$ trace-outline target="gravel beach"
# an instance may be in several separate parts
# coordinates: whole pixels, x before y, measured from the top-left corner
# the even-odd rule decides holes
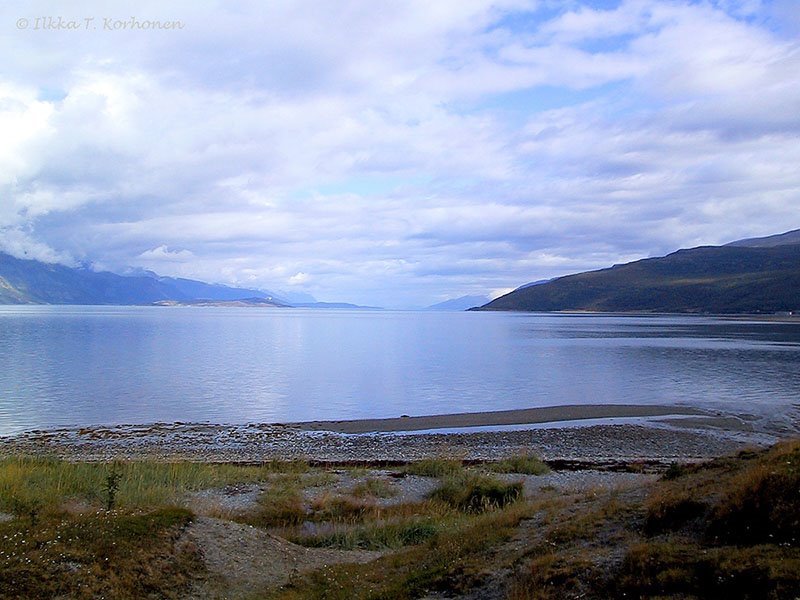
[[[673,416],[702,414],[693,409],[664,411],[654,406],[649,410],[612,408],[613,415],[631,416],[665,415],[664,420],[619,424],[604,422],[579,426],[574,424],[577,407],[567,407],[558,414],[569,421],[560,426],[551,409],[534,409],[550,415],[552,422],[544,428],[530,424],[531,415],[519,410],[520,430],[471,430],[467,428],[443,433],[431,431],[431,427],[463,427],[470,424],[483,425],[497,420],[498,415],[507,423],[515,421],[508,412],[466,414],[384,420],[388,431],[376,431],[379,420],[342,422],[331,422],[327,429],[322,423],[232,425],[180,423],[38,430],[0,439],[0,455],[49,455],[71,460],[105,461],[117,459],[148,459],[243,463],[293,459],[332,463],[403,462],[433,457],[450,457],[474,461],[493,460],[525,452],[537,454],[546,460],[600,466],[626,462],[661,463],[701,460],[736,451],[746,446],[767,445],[778,438],[735,427],[713,426],[713,417],[709,416],[701,427],[687,426]],[[405,422],[414,421],[409,429],[427,428],[425,432],[412,434],[392,432],[397,422]],[[589,407],[589,414],[607,416],[595,407]],[[720,424],[730,426],[731,418],[720,418]],[[371,433],[357,434],[340,432],[364,430]]]

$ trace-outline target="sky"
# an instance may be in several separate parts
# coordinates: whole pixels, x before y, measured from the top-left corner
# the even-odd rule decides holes
[[[141,268],[168,275],[312,296],[320,300],[399,308],[420,307],[464,295],[497,296],[524,283],[664,254],[678,249],[800,229],[800,13],[795,0],[595,0],[348,0],[280,1],[140,0],[136,2],[6,0],[0,7],[0,250],[19,256],[124,273]]]

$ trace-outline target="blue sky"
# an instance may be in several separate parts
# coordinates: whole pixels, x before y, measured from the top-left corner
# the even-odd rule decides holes
[[[422,306],[467,294],[497,295],[523,283],[676,250],[800,228],[800,21],[795,0],[722,0],[702,2],[651,0],[596,1],[504,0],[241,2],[26,2],[11,0],[0,8],[0,248],[17,255],[123,272],[130,267],[230,284],[309,293],[322,300],[396,307]],[[179,28],[160,30],[106,28],[129,21],[178,22]],[[39,16],[76,22],[75,30],[50,30]]]

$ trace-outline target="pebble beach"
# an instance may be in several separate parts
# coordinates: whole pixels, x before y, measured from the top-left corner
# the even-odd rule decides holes
[[[227,425],[203,423],[160,423],[144,425],[117,425],[30,431],[0,439],[0,456],[27,455],[51,456],[69,460],[101,461],[146,459],[229,463],[256,463],[274,460],[302,460],[324,463],[408,462],[428,458],[452,457],[468,461],[494,460],[523,453],[533,453],[548,461],[559,461],[597,467],[633,462],[666,464],[677,461],[700,461],[754,446],[768,445],[779,438],[731,425],[731,418],[702,415],[694,409],[665,411],[656,409],[649,411],[664,418],[614,424],[612,419],[597,419],[591,409],[586,413],[594,418],[576,425],[576,406],[561,412],[562,419],[553,419],[552,408],[521,410],[515,430],[486,430],[485,425],[497,420],[498,414],[508,423],[515,421],[508,413],[475,413],[471,420],[463,414],[449,416],[415,417],[414,428],[424,430],[416,433],[398,431],[395,423],[409,418],[387,419],[386,430],[380,430],[380,420],[274,424]],[[627,412],[618,407],[612,411],[614,415],[641,417],[647,412],[635,407]],[[536,422],[530,410],[546,411],[548,421]],[[459,428],[440,432],[431,426]],[[473,431],[470,424],[483,427]]]

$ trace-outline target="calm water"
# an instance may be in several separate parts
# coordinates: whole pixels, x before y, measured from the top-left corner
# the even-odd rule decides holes
[[[729,321],[696,317],[561,316],[497,313],[374,312],[213,308],[121,307],[0,307],[0,436],[33,428],[72,425],[189,421],[236,423],[374,417],[505,409],[576,403],[685,404],[756,415],[765,423],[795,424],[800,404],[800,324]]]

